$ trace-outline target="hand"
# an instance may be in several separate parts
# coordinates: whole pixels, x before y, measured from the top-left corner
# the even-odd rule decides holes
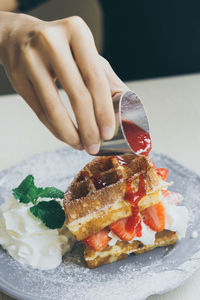
[[[82,150],[84,148],[91,154],[96,154],[99,149],[101,139],[109,139],[113,137],[115,126],[115,120],[113,107],[112,96],[127,89],[126,85],[115,74],[107,61],[99,56],[90,30],[84,21],[78,17],[72,17],[56,21],[46,22],[30,16],[22,14],[4,13],[0,13],[0,63],[2,63],[11,82],[16,91],[20,94],[36,114],[40,120],[56,137],[70,145],[76,149]],[[76,128],[60,98],[55,82],[57,78],[68,95],[78,124],[78,128]]]

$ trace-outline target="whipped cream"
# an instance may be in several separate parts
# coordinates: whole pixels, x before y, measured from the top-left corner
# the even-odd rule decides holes
[[[167,203],[167,202],[165,199],[161,202],[163,202],[165,209],[165,229],[169,230],[174,231],[177,233],[179,240],[185,237],[186,227],[187,229],[188,215],[188,211],[186,207],[182,206],[178,206],[171,204]]]
[[[169,199],[163,197],[162,202],[165,208],[165,227],[164,229],[173,231],[177,233],[178,237],[179,240],[185,237],[188,219],[188,211],[186,207],[182,206],[177,206]],[[140,237],[134,237],[134,239],[128,242],[130,243],[135,240],[142,242],[145,245],[150,245],[154,244],[155,240],[156,231],[154,231],[142,221],[141,220],[142,230],[142,236]],[[111,231],[110,231],[108,235],[111,239],[108,244],[111,246],[115,245],[117,241],[121,239]]]
[[[33,204],[29,204],[19,203],[13,196],[4,202],[0,207],[0,244],[14,259],[23,264],[42,270],[47,270],[56,268],[62,262],[62,256],[71,249],[74,243],[74,239],[72,235],[64,225],[61,229],[55,229],[53,230],[46,227],[41,220],[33,216],[29,210]],[[41,199],[44,201],[48,199]]]

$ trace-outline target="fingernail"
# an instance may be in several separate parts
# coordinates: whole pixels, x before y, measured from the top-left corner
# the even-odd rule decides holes
[[[87,147],[87,151],[91,154],[97,154],[99,150],[100,146],[99,144],[93,144]]]
[[[112,138],[114,134],[114,133],[113,129],[110,127],[103,127],[101,131],[102,138],[108,140]]]
[[[76,146],[75,149],[79,150],[83,150],[84,149],[83,145],[80,144]]]

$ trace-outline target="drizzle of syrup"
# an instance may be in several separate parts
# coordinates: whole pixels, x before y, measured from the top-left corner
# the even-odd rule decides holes
[[[125,200],[129,202],[132,206],[133,207],[137,207],[138,205],[139,200],[144,196],[146,195],[146,189],[145,178],[143,174],[141,174],[139,178],[139,185],[138,190],[137,192],[133,190],[132,184],[132,180],[130,177],[127,181],[127,183],[125,195]]]
[[[141,128],[132,122],[125,120],[123,120],[122,123],[124,133],[129,144],[133,151],[138,155],[148,155],[152,148],[152,145],[150,135]]]
[[[146,195],[146,190],[145,179],[143,174],[141,174],[139,178],[139,185],[138,190],[137,192],[133,190],[132,184],[132,180],[130,177],[127,181],[127,183],[125,195],[125,200],[129,202],[131,204],[132,208],[132,216],[130,216],[127,223],[126,224],[126,230],[129,231],[135,230],[135,234],[137,237],[141,237],[142,235],[141,217],[138,215],[139,211],[139,209],[138,204],[141,198]]]
[[[98,190],[103,188],[107,186],[107,182],[103,181],[100,175],[99,174],[95,174],[91,177],[92,179],[96,189]]]
[[[78,182],[85,180],[87,178],[89,178],[89,174],[88,171],[82,171],[77,180],[78,180]]]
[[[139,219],[135,228],[135,234],[137,237],[141,237],[142,235],[142,231],[141,218],[142,217],[138,216]]]

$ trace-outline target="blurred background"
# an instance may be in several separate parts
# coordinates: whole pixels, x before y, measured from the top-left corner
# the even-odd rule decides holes
[[[170,0],[164,1],[156,0],[152,1],[146,0],[122,0],[47,0],[36,7],[24,11],[24,12],[44,20],[53,20],[74,15],[79,15],[84,19],[92,31],[99,51],[111,64],[113,68],[122,80],[126,81],[167,76],[182,74],[194,73],[200,71],[200,19],[199,15],[200,7],[200,0]],[[2,66],[0,66],[0,95],[14,92],[4,72]],[[18,0],[28,4],[29,0]],[[37,0],[33,0],[32,2],[40,2]]]

